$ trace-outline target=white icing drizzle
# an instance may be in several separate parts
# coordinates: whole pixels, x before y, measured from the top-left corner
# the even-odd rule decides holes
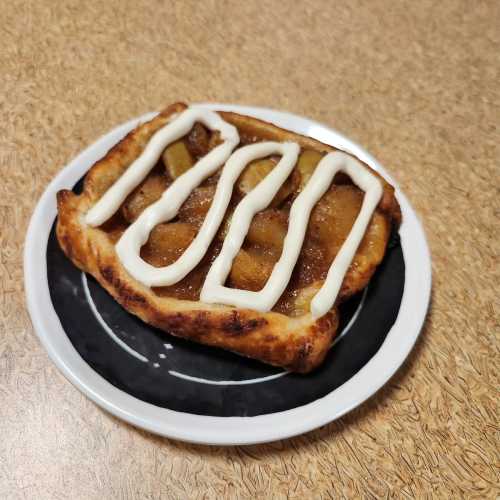
[[[188,108],[154,134],[141,154],[127,169],[119,179],[109,188],[98,202],[86,213],[85,222],[91,226],[100,226],[114,214],[127,197],[145,178],[157,162],[165,148],[190,132],[195,122],[200,122],[213,130],[219,130],[223,143],[215,148],[188,171],[189,175],[179,177],[164,194],[173,199],[166,202],[176,213],[175,207],[180,207],[192,190],[206,178],[213,174],[226,160],[239,142],[239,134],[235,127],[221,119],[219,115],[212,111],[195,108]],[[143,217],[142,223],[148,223],[147,217]]]
[[[220,253],[209,270],[200,295],[202,301],[210,303],[220,303],[267,312],[271,310],[287,286],[301,249],[312,209],[327,190],[337,172],[343,171],[349,175],[357,186],[366,191],[361,210],[348,237],[342,246],[330,268],[325,282],[311,302],[311,312],[314,317],[321,317],[333,306],[346,272],[363,237],[372,214],[382,196],[382,187],[380,181],[356,160],[343,152],[328,153],[320,162],[306,186],[293,203],[289,215],[289,227],[284,241],[282,253],[263,289],[257,292],[230,288],[223,286],[231,269],[233,260],[240,249],[246,235],[253,216],[268,205],[279,188],[275,179],[270,179],[275,169],[252,191],[242,200],[235,210],[232,223]]]
[[[270,311],[286,288],[301,250],[312,209],[327,190],[337,172],[344,171],[365,194],[362,206],[351,231],[331,265],[326,280],[311,302],[311,315],[317,319],[327,313],[334,304],[345,276],[383,192],[381,181],[357,160],[345,153],[337,151],[328,154],[320,161],[305,188],[297,197],[290,210],[288,231],[284,241],[282,253],[263,289],[257,292],[228,288],[223,285],[248,232],[253,216],[268,206],[295,166],[300,149],[297,143],[264,142],[245,146],[231,153],[239,142],[239,136],[235,127],[223,121],[217,113],[205,109],[189,108],[154,134],[144,151],[86,215],[85,221],[92,226],[100,225],[113,215],[128,195],[147,175],[156,163],[166,146],[186,135],[197,120],[211,129],[220,131],[223,142],[172,183],[159,200],[146,208],[135,222],[127,228],[116,246],[118,256],[124,266],[133,277],[147,286],[162,286],[171,285],[183,279],[201,260],[206,253],[222,222],[232,195],[234,183],[249,162],[274,154],[282,155],[279,162],[271,171],[237,206],[220,253],[210,268],[200,294],[200,300],[209,303],[218,303],[265,312]],[[140,249],[146,242],[152,229],[158,224],[172,219],[192,191],[224,164],[212,203],[198,234],[186,250],[176,262],[162,268],[152,266],[140,258]]]
[[[128,272],[136,279],[149,286],[165,286],[174,284],[184,278],[202,259],[206,253],[222,222],[231,198],[234,183],[249,162],[273,154],[283,154],[282,158],[278,164],[262,183],[266,183],[272,196],[266,204],[258,204],[264,208],[269,203],[286,179],[296,163],[299,148],[298,144],[290,143],[264,142],[243,147],[232,154],[222,171],[211,206],[197,235],[177,261],[170,265],[160,268],[150,265],[140,257],[140,248],[147,241],[150,232],[156,224],[163,222],[175,216],[181,204],[172,205],[174,197],[179,193],[178,188],[170,194],[174,184],[163,194],[161,199],[147,208],[122,236],[116,247],[118,255]],[[193,169],[189,169],[182,177],[189,183]],[[235,210],[235,217],[240,227],[243,223]],[[248,231],[250,219],[244,234]]]
[[[341,247],[329,269],[325,282],[311,302],[311,314],[316,318],[323,316],[333,306],[339,292],[345,275],[364,236],[373,214],[383,194],[383,188],[379,179],[375,176],[358,161],[343,152],[335,152],[327,155],[321,160],[304,191],[311,185],[311,191],[317,189],[321,192],[316,201],[325,193],[337,171],[344,171],[362,191],[366,191],[361,209],[347,238]]]

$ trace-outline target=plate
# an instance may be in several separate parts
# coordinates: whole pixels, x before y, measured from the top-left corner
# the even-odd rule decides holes
[[[424,321],[429,302],[431,286],[430,256],[423,229],[407,199],[381,165],[362,148],[339,133],[319,123],[288,113],[261,108],[216,104],[197,104],[211,109],[232,111],[257,117],[298,133],[309,136],[353,154],[379,172],[396,187],[396,194],[402,210],[403,222],[398,233],[393,234],[386,257],[366,290],[343,306],[340,333],[321,368],[309,375],[292,374],[227,352],[178,339],[144,324],[121,308],[92,278],[82,273],[65,258],[55,239],[56,192],[64,188],[78,191],[86,171],[136,125],[153,117],[152,112],[117,127],[84,151],[62,170],[46,189],[33,214],[26,237],[24,263],[27,303],[35,330],[54,363],[73,384],[104,409],[134,425],[164,436],[196,443],[224,445],[262,443],[301,434],[337,419],[369,398],[397,371],[414,345]]]

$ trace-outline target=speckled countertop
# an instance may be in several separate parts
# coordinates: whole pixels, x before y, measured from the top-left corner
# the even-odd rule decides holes
[[[498,337],[500,178],[500,2],[493,0],[350,1],[268,2],[136,2],[130,1],[88,2],[15,1],[4,3],[0,17],[0,110],[2,119],[0,145],[0,498],[54,499],[149,498],[386,498],[422,498],[427,494],[448,498],[494,498],[500,494],[495,466],[498,462]],[[26,309],[23,291],[22,252],[25,230],[36,201],[50,180],[79,151],[118,123],[176,100],[234,102],[272,107],[302,114],[335,127],[370,150],[399,182],[423,220],[433,256],[434,287],[431,311],[418,344],[404,366],[376,396],[342,419],[301,437],[266,445],[228,448],[196,446],[159,438],[123,423],[96,407],[64,379],[51,362],[34,334]]]

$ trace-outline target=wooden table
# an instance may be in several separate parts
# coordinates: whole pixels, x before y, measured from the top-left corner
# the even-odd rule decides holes
[[[76,1],[60,3],[44,0],[3,2],[0,17],[0,109],[2,121],[0,141],[0,498],[75,499],[156,498],[384,498],[423,498],[426,493],[449,498],[494,498],[499,494],[498,459],[498,352],[500,124],[500,2],[493,0],[347,1],[271,2],[188,2]],[[403,368],[374,398],[337,422],[300,437],[266,445],[227,448],[187,445],[137,430],[102,411],[65,380],[49,360],[34,333],[26,310],[23,289],[22,250],[27,223],[37,200],[48,183],[73,156],[116,124],[176,100],[230,102],[268,106],[308,116],[333,126],[365,146],[391,171],[423,219],[432,251],[434,278],[432,307],[421,338]]]

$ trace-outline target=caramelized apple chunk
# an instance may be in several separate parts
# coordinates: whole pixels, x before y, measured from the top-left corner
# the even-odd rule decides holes
[[[205,127],[201,123],[197,122],[193,127],[191,131],[187,137],[187,146],[191,155],[199,159],[207,154],[209,150],[209,133]]]
[[[281,253],[285,236],[287,232],[287,215],[282,211],[274,209],[268,209],[256,214],[251,223],[247,236],[247,241],[251,244],[258,245],[264,248],[268,247],[278,253]]]
[[[257,291],[261,290],[265,285],[271,273],[275,263],[275,259],[270,254],[251,248],[246,250],[241,249],[234,259],[231,271],[229,277],[229,283],[232,287],[246,290]]]
[[[350,185],[333,185],[321,199],[313,210],[311,216],[308,233],[311,237],[317,239],[328,251],[329,258],[333,259],[348,236],[357,217],[362,205],[364,193],[354,186]],[[380,231],[381,227],[371,227],[375,218],[379,226],[385,218],[375,213],[371,224],[357,253],[361,252],[363,248],[370,247],[370,252],[375,248],[383,254],[385,247],[386,235],[385,231]],[[383,248],[378,248],[381,243]],[[377,240],[372,239],[376,236]]]
[[[179,140],[169,145],[163,152],[162,157],[163,162],[171,179],[175,180],[193,166],[195,162],[184,140]]]
[[[332,185],[330,189],[326,192],[314,208],[311,214],[308,230],[308,237],[321,243],[324,247],[328,249],[328,257],[331,259],[337,254],[341,246],[347,237],[360,210],[363,198],[363,193],[358,189],[352,186],[343,186]]]
[[[329,267],[347,238],[358,215],[363,201],[364,193],[354,186],[350,185],[332,185],[328,192],[322,197],[312,212],[300,261],[300,272],[306,275],[306,267],[315,270],[311,278],[324,279]],[[360,280],[368,282],[371,275],[383,257],[390,232],[390,224],[381,213],[375,212],[357,251],[344,281],[341,295],[350,294],[350,289],[359,289]],[[322,257],[315,258],[315,253]]]
[[[215,194],[216,185],[200,186],[193,191],[181,207],[178,215],[180,220],[191,223],[198,227],[202,224],[209,209]]]
[[[218,131],[214,131],[211,135],[209,140],[208,149],[210,151],[223,142],[221,139],[220,132]]]
[[[300,181],[299,190],[302,191],[306,185],[313,173],[317,165],[324,155],[316,151],[312,150],[302,150],[299,156],[296,169],[300,176]]]
[[[309,313],[311,301],[322,286],[322,281],[314,281],[311,285],[301,288],[286,291],[275,306],[276,310],[284,314],[295,317]]]
[[[237,182],[237,188],[242,197],[251,191],[271,172],[278,162],[279,161],[272,158],[266,158],[253,161],[248,165],[240,176]],[[294,175],[290,175],[288,179],[283,184],[270,204],[271,207],[277,207],[283,203],[292,193],[296,189],[295,181],[296,177]]]
[[[148,176],[127,198],[122,205],[121,210],[123,217],[129,222],[135,221],[146,207],[150,205],[159,199],[167,187],[168,183],[165,175],[154,173]]]
[[[189,245],[196,236],[196,230],[191,224],[180,222],[166,223],[157,225],[152,231],[148,240],[145,245],[141,248],[141,257],[150,264],[156,267],[162,267],[171,264],[176,261]]]

